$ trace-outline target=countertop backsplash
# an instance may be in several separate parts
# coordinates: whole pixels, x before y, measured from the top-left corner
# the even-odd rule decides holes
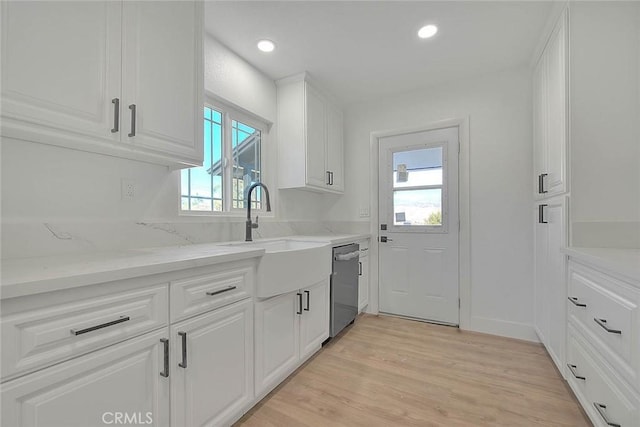
[[[1,259],[7,259],[108,251],[149,247],[174,246],[243,240],[245,228],[244,218],[226,218],[208,222],[106,221],[102,222],[94,221],[6,222],[2,224],[2,246]],[[369,222],[278,221],[267,219],[261,219],[258,229],[253,230],[254,238],[269,238],[296,235],[307,235],[357,233],[369,233]]]

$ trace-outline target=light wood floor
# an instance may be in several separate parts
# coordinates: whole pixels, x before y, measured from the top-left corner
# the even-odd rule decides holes
[[[235,426],[448,426],[591,426],[541,345],[391,317],[366,315],[358,318],[355,325],[329,344],[241,419]]]

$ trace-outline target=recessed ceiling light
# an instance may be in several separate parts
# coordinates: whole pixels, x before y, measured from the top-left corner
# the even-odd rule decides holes
[[[258,49],[264,52],[271,52],[275,49],[275,45],[272,41],[265,39],[261,40],[257,43],[257,45]]]
[[[429,38],[433,36],[437,33],[438,29],[437,26],[433,25],[426,25],[419,29],[418,34],[419,37],[423,39]]]

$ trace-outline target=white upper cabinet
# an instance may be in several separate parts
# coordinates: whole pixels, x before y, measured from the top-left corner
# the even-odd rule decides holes
[[[2,2],[2,135],[9,137],[129,158],[177,167],[201,164],[203,159],[201,114],[203,86],[203,18],[201,2],[120,2],[96,1],[92,2]]]
[[[344,155],[343,132],[343,118],[342,111],[333,105],[327,104],[327,170],[331,173],[330,178],[331,180],[330,185],[332,190],[344,192]]]
[[[336,193],[344,192],[343,139],[343,120],[341,110],[315,85],[309,81],[309,76],[305,73],[277,81],[278,89],[277,103],[278,107],[278,132],[279,188],[295,188]]]
[[[160,154],[175,155],[186,162],[201,163],[203,140],[199,132],[202,127],[203,88],[201,82],[203,78],[202,49],[201,2],[127,2],[123,6],[123,106],[124,122],[123,134],[129,143]],[[135,106],[135,133],[132,121],[134,113],[131,106]]]
[[[567,109],[567,42],[568,38],[567,25],[567,15],[566,10],[560,18],[548,41],[534,72],[533,87],[534,109],[534,168],[536,188],[535,192],[537,199],[564,193],[568,191],[567,180]]]
[[[117,2],[27,2],[11,1],[2,3],[2,101],[3,135],[48,142],[49,138],[58,136],[56,130],[72,133],[77,137],[89,136],[119,141],[119,134],[111,132],[114,121],[114,106],[112,99],[120,97],[121,87],[121,26],[122,4]]]

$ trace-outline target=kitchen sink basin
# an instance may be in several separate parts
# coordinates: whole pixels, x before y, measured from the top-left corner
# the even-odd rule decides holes
[[[259,298],[265,298],[298,290],[315,284],[323,280],[327,280],[331,272],[331,245],[325,242],[318,242],[300,241],[288,239],[278,239],[276,240],[263,240],[248,242],[231,243],[227,245],[264,249],[265,253],[260,259],[257,270],[256,287],[255,295]]]

